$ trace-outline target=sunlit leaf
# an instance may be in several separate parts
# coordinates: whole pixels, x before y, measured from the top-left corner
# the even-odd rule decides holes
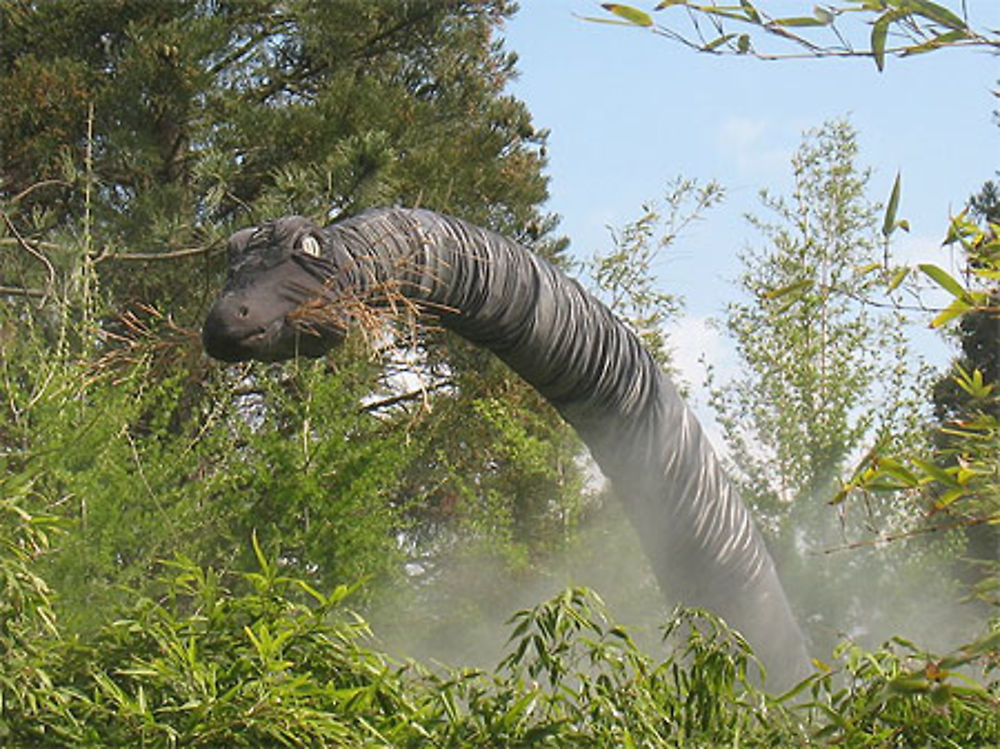
[[[893,17],[890,13],[886,13],[877,19],[872,28],[871,41],[871,49],[877,68],[880,72],[884,70],[886,43],[889,25]]]
[[[814,6],[814,14],[817,19],[821,21],[824,26],[833,23],[835,16],[830,10],[819,6]]]
[[[930,478],[938,482],[951,487],[959,487],[960,485],[953,472],[932,463],[918,459],[913,459],[913,464],[925,473]]]
[[[907,675],[894,678],[887,685],[888,692],[899,694],[910,694],[926,692],[930,686],[928,682],[922,677],[918,677]]]
[[[908,0],[906,4],[907,9],[930,20],[955,30],[962,30],[967,29],[966,22],[950,10],[936,3],[931,2],[928,0]]]
[[[942,327],[954,319],[960,316],[969,310],[971,306],[961,300],[955,300],[951,305],[936,316],[930,324],[930,328],[937,328]]]
[[[624,19],[632,24],[643,27],[648,27],[653,25],[653,20],[646,12],[629,5],[625,5],[618,3],[602,3],[602,7],[612,13]]]
[[[947,291],[954,297],[958,299],[968,300],[968,292],[961,284],[943,269],[938,266],[931,264],[919,264],[919,269],[936,283]]]
[[[770,290],[761,295],[765,299],[776,299],[795,292],[804,291],[812,287],[815,282],[807,279],[775,289]]]
[[[899,462],[894,459],[888,458],[879,458],[876,462],[877,467],[882,473],[899,481],[903,486],[910,487],[917,487],[920,483],[917,477]]]
[[[741,5],[745,12],[748,19],[752,22],[757,24],[761,24],[761,17],[756,9],[749,0],[740,0]]]
[[[813,16],[803,16],[801,17],[790,17],[774,19],[773,23],[778,26],[787,27],[808,27],[825,26],[829,24],[829,21]]]
[[[701,49],[704,51],[710,51],[716,49],[736,37],[738,35],[732,33],[721,36],[704,45]]]
[[[887,287],[887,292],[891,292],[898,288],[910,273],[910,267],[906,266],[897,270]]]
[[[922,43],[910,46],[902,50],[901,54],[905,56],[909,56],[928,52],[957,42],[967,38],[967,33],[963,31],[951,31],[936,36]]]
[[[662,0],[655,6],[654,10],[660,10],[664,9],[668,7],[679,5],[686,5],[688,0]]]
[[[967,492],[965,488],[954,488],[947,491],[934,502],[934,510],[940,510],[944,509],[962,497],[966,496]]]
[[[883,236],[888,238],[897,225],[896,216],[898,208],[901,190],[901,174],[897,172],[883,219],[882,232]]]

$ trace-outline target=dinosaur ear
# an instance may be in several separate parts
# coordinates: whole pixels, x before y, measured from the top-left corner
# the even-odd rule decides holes
[[[258,231],[258,227],[252,226],[241,230],[233,234],[229,239],[227,245],[228,255],[231,260],[243,253],[247,246],[252,236]]]
[[[316,237],[308,234],[301,239],[299,247],[303,253],[314,257],[319,257],[321,253],[320,244]]]

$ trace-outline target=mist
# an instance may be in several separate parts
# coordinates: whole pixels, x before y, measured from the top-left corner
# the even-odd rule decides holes
[[[586,586],[601,597],[612,620],[626,627],[639,646],[657,660],[667,655],[660,631],[675,604],[663,596],[633,528],[615,497],[605,494],[595,510],[583,520],[567,547],[546,557],[533,567],[512,571],[506,562],[483,550],[459,553],[443,562],[428,581],[395,585],[377,593],[376,602],[366,613],[379,646],[400,659],[413,659],[424,664],[492,670],[504,656],[512,627],[508,622],[516,611],[537,605],[569,587]],[[962,542],[958,534],[904,540],[882,545],[836,550],[841,524],[833,509],[821,503],[809,527],[800,528],[799,538],[826,539],[830,546],[801,546],[792,558],[780,552],[775,555],[781,577],[795,613],[809,641],[811,657],[836,668],[833,649],[846,640],[871,650],[897,636],[933,653],[947,652],[983,634],[992,610],[984,603],[966,601],[967,589],[958,579],[959,566],[953,561]]]

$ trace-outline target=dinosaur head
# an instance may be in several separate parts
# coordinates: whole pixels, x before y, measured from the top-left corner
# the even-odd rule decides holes
[[[320,356],[344,338],[347,318],[331,311],[339,295],[338,280],[342,277],[324,232],[305,218],[291,216],[239,231],[230,238],[228,245],[230,264],[225,286],[209,312],[201,332],[205,351],[214,358],[229,362],[250,360],[277,361],[299,356]]]

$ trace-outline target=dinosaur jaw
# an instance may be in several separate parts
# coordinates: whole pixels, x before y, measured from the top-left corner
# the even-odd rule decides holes
[[[242,317],[230,314],[229,305],[220,300],[209,313],[202,330],[202,339],[205,350],[212,357],[225,362],[260,361],[282,361],[301,356],[314,358],[322,356],[343,340],[344,331],[341,327],[304,322],[294,316],[294,311],[268,321],[249,323]]]

